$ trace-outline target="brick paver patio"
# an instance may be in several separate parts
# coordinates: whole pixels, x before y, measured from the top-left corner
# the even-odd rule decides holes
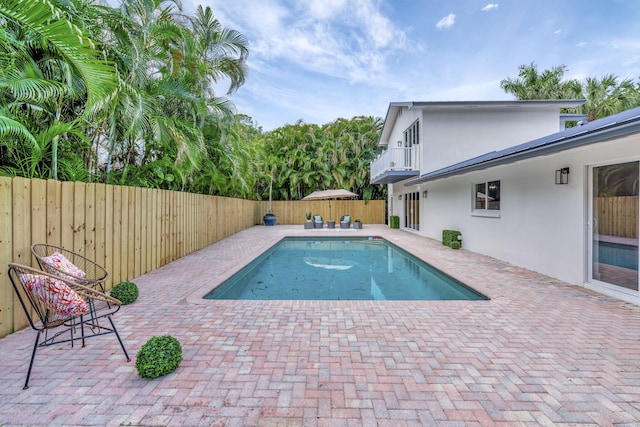
[[[454,251],[435,241],[386,227],[365,225],[364,230],[303,230],[301,226],[254,227],[134,280],[141,290],[137,303],[124,307],[114,318],[133,360],[127,364],[113,335],[89,340],[85,348],[50,347],[38,351],[28,391],[22,388],[34,335],[30,328],[0,339],[0,425],[131,426],[457,426],[565,425],[580,426],[640,425],[640,307],[617,300],[468,251]],[[490,301],[474,302],[452,301],[205,301],[199,297],[284,235],[341,235],[381,235],[490,297]],[[150,381],[139,378],[135,369],[135,353],[152,335],[171,334],[182,343],[184,359],[175,373]]]

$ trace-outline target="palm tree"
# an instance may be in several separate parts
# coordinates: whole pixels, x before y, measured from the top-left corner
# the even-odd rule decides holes
[[[89,171],[105,174],[107,181],[175,189],[199,189],[230,194],[253,194],[253,145],[245,141],[255,138],[245,128],[237,127],[235,108],[229,100],[214,93],[213,86],[223,79],[230,79],[229,94],[245,83],[248,42],[239,32],[226,29],[214,18],[210,8],[199,8],[192,19],[181,14],[179,0],[122,0],[117,8],[99,5],[90,0],[8,0],[0,3],[0,18],[4,20],[0,30],[0,128],[3,171],[11,173],[56,177],[60,166],[62,178],[90,179]]]
[[[186,64],[193,66],[192,71],[196,72],[198,77],[198,88],[202,94],[214,98],[216,96],[211,85],[227,77],[231,83],[227,94],[233,93],[246,82],[246,62],[248,55],[248,42],[245,36],[235,30],[224,28],[214,16],[210,6],[203,9],[200,4],[196,10],[195,16],[190,19],[194,42],[196,62],[192,64]]]
[[[562,81],[567,68],[565,65],[556,66],[549,70],[545,70],[540,73],[534,61],[528,65],[521,65],[519,68],[519,78],[508,78],[501,80],[500,86],[505,92],[513,94],[517,99],[522,100],[559,99],[578,99],[581,95],[581,86],[579,82],[573,79],[566,81]]]
[[[3,142],[12,155],[4,165],[5,173],[20,173],[29,176],[58,177],[58,165],[78,164],[78,156],[86,147],[86,139],[82,134],[84,126],[83,120],[95,118],[97,113],[107,102],[115,87],[114,67],[99,57],[99,52],[90,38],[63,9],[53,2],[32,2],[21,0],[9,0],[0,4],[0,15],[6,23],[0,31],[0,51],[4,52],[3,66],[0,70],[0,97],[3,101],[3,123],[12,123],[12,128],[3,128],[3,134],[12,129],[14,136],[26,137],[29,143],[20,147],[20,140],[8,139]],[[58,156],[60,145],[66,145],[63,159]]]
[[[381,118],[367,117],[355,117],[351,120],[340,119],[322,126],[305,123],[301,120],[292,125],[284,126],[262,136],[259,140],[259,145],[262,149],[259,164],[270,165],[268,172],[274,172],[274,193],[277,200],[300,199],[310,192],[317,189],[344,188],[359,193],[364,200],[386,197],[386,189],[369,185],[369,164],[379,150],[377,143],[382,123]],[[262,198],[266,197],[267,181],[263,174],[258,195]]]
[[[612,74],[605,74],[600,79],[596,78],[587,78],[584,87],[585,102],[583,109],[587,116],[587,120],[590,121],[620,112],[638,105],[638,94],[637,89],[629,79],[618,82],[617,77]]]
[[[553,99],[585,99],[585,103],[580,109],[587,117],[588,121],[614,114],[636,106],[640,105],[640,88],[636,86],[629,79],[619,82],[616,76],[608,73],[599,79],[595,78],[587,78],[584,83],[574,80],[563,81],[562,79],[567,68],[564,64],[539,73],[535,63],[519,66],[519,78],[511,78],[503,79],[500,83],[501,87],[505,92],[513,94],[518,100]]]
[[[150,183],[145,174],[150,170],[163,179],[151,181],[179,189],[191,188],[194,176],[208,155],[208,150],[204,134],[222,134],[214,129],[233,116],[233,106],[227,99],[215,97],[212,86],[218,76],[230,72],[235,86],[244,83],[243,70],[247,47],[241,45],[242,38],[236,33],[224,30],[212,16],[210,9],[198,9],[198,17],[188,20],[183,19],[177,3],[154,0],[124,0],[118,10],[107,10],[104,17],[108,30],[105,43],[120,72],[120,86],[109,125],[96,134],[96,139],[105,133],[108,137],[106,174],[110,175],[113,162],[120,166],[119,182]],[[225,60],[225,52],[236,52],[235,48],[242,51],[241,58]],[[226,34],[233,40],[227,40],[216,31]],[[145,168],[138,168],[139,164],[153,164]],[[219,63],[228,68],[220,71]],[[166,159],[172,159],[174,164],[170,166]],[[228,62],[234,63],[235,67],[228,67]]]

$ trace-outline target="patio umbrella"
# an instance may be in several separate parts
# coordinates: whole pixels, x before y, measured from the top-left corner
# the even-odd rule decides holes
[[[352,198],[357,197],[357,194],[346,190],[340,189],[333,189],[329,190],[323,190],[315,191],[303,198],[302,200],[326,200],[348,198]],[[331,205],[329,202],[329,217],[331,217]]]

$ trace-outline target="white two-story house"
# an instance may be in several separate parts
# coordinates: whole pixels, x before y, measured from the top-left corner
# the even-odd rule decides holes
[[[581,117],[561,115],[560,108],[575,108],[584,102],[579,100],[550,101],[410,102],[390,103],[379,143],[387,149],[371,165],[371,183],[388,185],[388,214],[399,216],[402,229],[440,240],[445,228],[462,232],[462,248],[491,256],[578,285],[639,304],[638,251],[640,156],[640,108],[635,109],[568,129],[564,129],[564,121]]]

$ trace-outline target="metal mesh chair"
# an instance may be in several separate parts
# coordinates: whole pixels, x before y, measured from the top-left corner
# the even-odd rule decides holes
[[[340,228],[343,229],[347,229],[351,227],[351,216],[349,215],[343,215],[340,219]]]
[[[46,244],[32,244],[31,251],[35,257],[41,269],[46,272],[65,279],[74,281],[75,283],[86,286],[97,288],[104,292],[104,282],[108,281],[109,275],[105,268],[104,268],[97,263],[77,253],[58,246]],[[65,258],[68,262],[64,262]]]
[[[70,280],[22,265],[11,263],[8,271],[10,280],[31,327],[37,332],[24,387],[27,389],[37,349],[41,347],[70,342],[72,347],[75,341],[81,341],[84,348],[86,338],[114,333],[127,360],[131,361],[111,317],[120,309],[121,302],[95,288],[80,285]],[[106,318],[109,322],[99,322]]]
[[[324,221],[322,216],[320,215],[315,215],[314,214],[313,219],[314,228],[323,228],[324,226]]]

